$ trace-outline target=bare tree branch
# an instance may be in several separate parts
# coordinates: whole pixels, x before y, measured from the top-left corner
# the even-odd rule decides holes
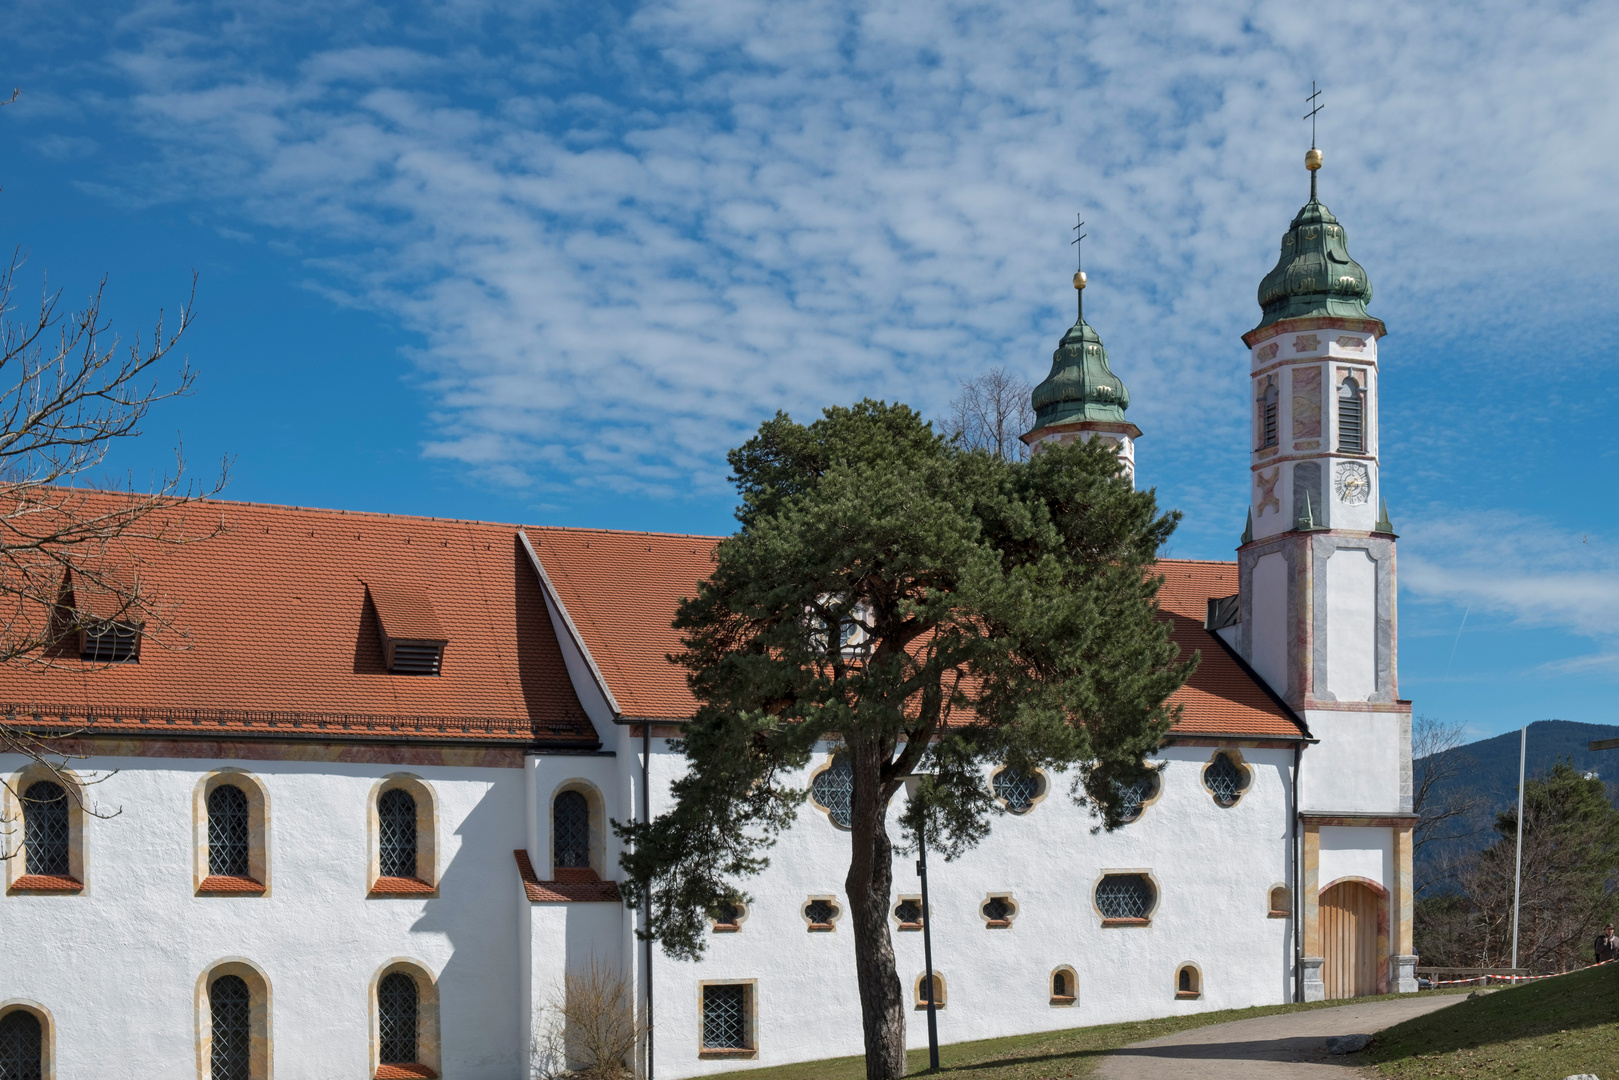
[[[944,433],[968,448],[984,450],[1003,460],[1024,460],[1029,450],[1019,437],[1033,427],[1032,388],[1020,375],[998,366],[972,379],[961,382],[959,394],[948,405],[948,415],[940,422]]]

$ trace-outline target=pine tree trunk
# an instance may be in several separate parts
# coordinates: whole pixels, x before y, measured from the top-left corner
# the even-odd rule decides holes
[[[867,1080],[895,1080],[906,1075],[904,994],[897,973],[888,920],[892,888],[892,846],[886,831],[886,799],[879,790],[873,753],[867,783],[861,783],[865,755],[857,750],[853,756],[856,775],[851,821],[852,858],[846,882],[855,947],[857,979],[861,1001]]]

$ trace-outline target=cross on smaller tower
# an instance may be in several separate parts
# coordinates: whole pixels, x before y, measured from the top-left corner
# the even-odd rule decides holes
[[[1076,247],[1076,272],[1074,278],[1074,285],[1078,298],[1078,316],[1082,321],[1083,311],[1083,292],[1086,282],[1082,267],[1082,242],[1088,234],[1080,233],[1070,244]],[[1076,212],[1077,225],[1070,231],[1079,232],[1085,223]]]
[[[1311,121],[1312,127],[1312,150],[1316,145],[1316,116],[1325,106],[1317,103],[1317,99],[1321,96],[1321,92],[1317,88],[1315,80],[1312,80],[1312,94],[1307,97],[1307,103],[1313,107],[1302,117]]]

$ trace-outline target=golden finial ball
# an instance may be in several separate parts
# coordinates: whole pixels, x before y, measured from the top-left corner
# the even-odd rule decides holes
[[[1073,277],[1073,285],[1076,290],[1082,290],[1086,287],[1087,281],[1086,274],[1082,271],[1077,271]]]
[[[1322,153],[1316,148],[1313,147],[1307,151],[1305,158],[1305,162],[1307,170],[1314,171],[1320,169],[1322,165]]]

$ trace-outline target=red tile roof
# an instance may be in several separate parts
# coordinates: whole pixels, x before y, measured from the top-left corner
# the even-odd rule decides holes
[[[527,528],[526,533],[559,596],[626,718],[687,719],[697,708],[682,669],[667,662],[666,656],[679,648],[679,637],[670,625],[679,599],[695,594],[695,585],[712,571],[711,552],[718,538],[687,535],[556,528]]]
[[[592,872],[587,880],[578,875],[571,880],[539,881],[527,852],[519,848],[514,854],[527,899],[532,902],[623,902],[616,882],[600,880]]]
[[[712,568],[710,553],[718,538],[671,534],[613,532],[581,529],[533,528],[525,530],[561,599],[626,718],[687,719],[697,707],[681,670],[664,659],[679,648],[679,637],[670,625],[678,599],[695,594],[695,586]],[[1165,577],[1159,602],[1184,655],[1195,649],[1202,655],[1198,671],[1171,700],[1184,708],[1177,733],[1295,739],[1302,733],[1290,714],[1203,627],[1208,599],[1237,593],[1236,563],[1164,559],[1156,569]]]
[[[222,524],[222,535],[184,546],[132,540],[126,556],[166,601],[178,605],[172,621],[189,632],[189,641],[144,640],[138,663],[94,667],[78,662],[76,647],[66,649],[52,666],[19,663],[0,666],[0,713],[37,727],[88,727],[92,732],[167,737],[192,734],[476,743],[550,741],[593,746],[598,740],[572,690],[535,572],[511,525],[206,501],[170,512],[194,536]],[[368,582],[374,595],[398,596],[410,633],[429,632],[435,623],[448,641],[440,676],[391,675],[385,668],[376,605],[367,601]]]

